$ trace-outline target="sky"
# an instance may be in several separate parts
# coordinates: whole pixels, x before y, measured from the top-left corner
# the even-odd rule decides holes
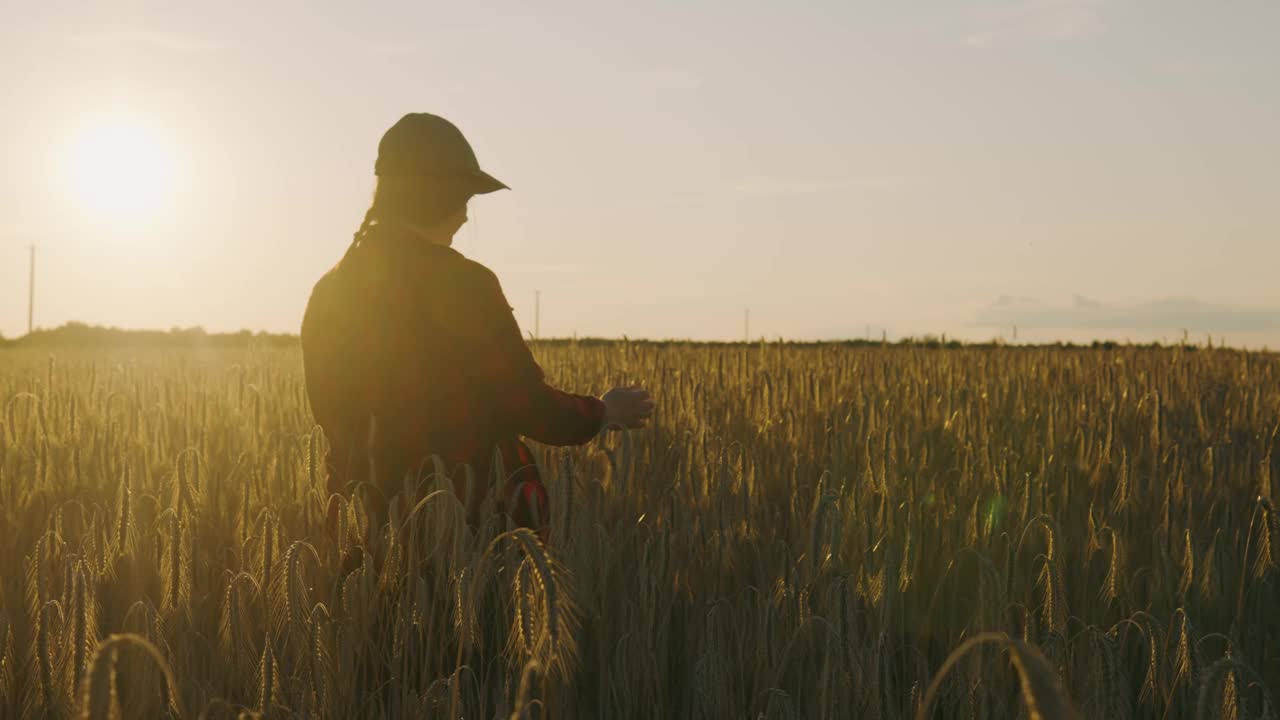
[[[37,245],[35,325],[48,328],[72,320],[122,327],[296,332],[312,284],[342,255],[370,202],[377,139],[403,113],[426,110],[450,118],[467,135],[484,168],[513,189],[475,198],[454,247],[495,270],[525,332],[534,330],[537,292],[542,336],[740,339],[936,336],[1033,341],[1224,339],[1234,345],[1280,347],[1280,20],[1276,0],[948,0],[809,2],[321,2],[6,2],[0,40],[0,331],[9,338],[27,330],[28,245]]]

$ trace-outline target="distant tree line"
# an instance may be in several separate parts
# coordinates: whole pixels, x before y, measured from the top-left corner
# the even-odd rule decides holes
[[[92,325],[80,322],[70,322],[57,328],[38,329],[27,335],[12,339],[0,338],[0,347],[15,348],[99,347],[106,346],[196,348],[238,348],[253,344],[285,347],[298,344],[298,337],[293,334],[242,331],[231,333],[209,333],[203,327],[175,328],[168,330],[134,330]]]

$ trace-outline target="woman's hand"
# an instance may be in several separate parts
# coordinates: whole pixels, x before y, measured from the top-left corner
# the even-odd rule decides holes
[[[606,407],[604,422],[605,427],[616,426],[627,428],[643,428],[652,414],[655,404],[648,391],[636,386],[615,387],[601,398]]]

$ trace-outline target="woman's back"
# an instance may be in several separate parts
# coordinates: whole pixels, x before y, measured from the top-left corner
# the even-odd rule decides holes
[[[315,285],[301,329],[306,380],[315,416],[332,444],[331,467],[346,479],[364,479],[370,458],[380,474],[397,476],[434,453],[457,463],[471,460],[457,451],[465,438],[491,445],[501,431],[470,366],[483,351],[484,330],[495,321],[486,315],[483,280],[488,271],[445,246],[402,243],[374,225],[367,237]]]

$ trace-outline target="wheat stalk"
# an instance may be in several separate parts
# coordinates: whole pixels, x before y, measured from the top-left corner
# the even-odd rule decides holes
[[[116,696],[115,670],[117,653],[129,647],[139,649],[152,659],[161,672],[172,703],[171,710],[176,718],[184,717],[178,693],[172,691],[177,685],[170,667],[156,647],[139,635],[126,633],[110,635],[100,643],[93,656],[89,665],[88,681],[85,685],[80,716],[83,720],[114,720],[112,712]]]
[[[975,648],[985,643],[995,643],[1008,653],[1018,676],[1020,694],[1031,720],[1074,720],[1079,717],[1072,707],[1059,678],[1041,654],[1028,644],[999,633],[981,633],[963,643],[951,653],[938,670],[926,691],[915,720],[929,720],[929,712],[945,678],[961,659]]]

